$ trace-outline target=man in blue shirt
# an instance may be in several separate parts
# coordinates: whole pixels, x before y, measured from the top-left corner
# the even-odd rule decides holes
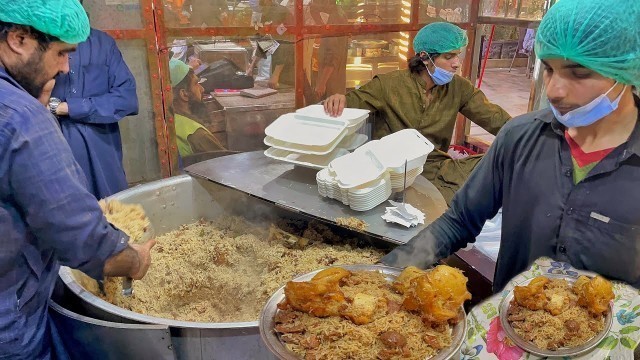
[[[514,118],[503,127],[490,149],[461,190],[455,195],[448,211],[408,243],[395,249],[382,259],[382,263],[395,266],[427,266],[474,241],[485,222],[503,208],[502,238],[494,277],[494,291],[500,291],[511,278],[528,268],[535,259],[546,256],[640,287],[640,192],[638,188],[640,177],[640,100],[631,90],[640,85],[640,3],[636,0],[618,0],[615,7],[608,0],[562,0],[551,7],[540,24],[536,41],[536,55],[545,63],[544,80],[551,108]]]
[[[77,0],[14,0],[0,2],[0,235],[0,359],[51,359],[52,334],[47,309],[60,264],[79,269],[97,279],[107,276],[129,276],[138,280],[145,275],[150,264],[150,249],[155,244],[153,240],[143,245],[128,245],[128,237],[106,221],[94,196],[86,190],[86,181],[59,129],[57,122],[44,105],[56,74],[69,71],[68,54],[75,50],[75,44],[86,40],[89,33],[89,24],[86,14]]]
[[[58,74],[49,104],[50,109],[58,118],[62,132],[68,143],[76,160],[86,176],[89,191],[98,199],[104,198],[127,188],[127,181],[123,167],[123,157],[120,131],[118,122],[126,116],[138,114],[138,104],[135,79],[126,64],[114,40],[108,34],[92,28],[88,39],[77,46],[77,50],[69,55],[70,72]]]

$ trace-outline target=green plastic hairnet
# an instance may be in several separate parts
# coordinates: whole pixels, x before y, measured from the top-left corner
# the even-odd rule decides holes
[[[172,59],[169,61],[170,77],[171,86],[174,87],[180,83],[187,75],[191,69],[188,65],[181,61],[176,59]]]
[[[53,36],[66,43],[75,44],[85,41],[88,37],[90,32],[90,28],[88,16],[80,3],[76,0],[2,0],[0,3],[0,21],[22,25],[30,26],[48,35]]]
[[[557,4],[553,5],[541,22],[537,35],[535,48],[537,56],[542,59],[553,58],[561,58],[575,62],[604,76],[618,81],[624,84],[640,86],[640,0],[560,0]]]
[[[444,22],[436,22],[424,26],[416,35],[413,42],[414,51],[417,53],[424,51],[428,53],[436,53],[440,54],[454,51],[466,46],[468,42],[467,35],[465,31],[456,25]]]

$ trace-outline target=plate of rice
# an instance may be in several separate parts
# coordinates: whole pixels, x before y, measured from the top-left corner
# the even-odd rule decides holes
[[[515,345],[532,354],[543,357],[560,357],[577,356],[591,351],[607,335],[612,325],[612,315],[614,294],[612,284],[600,276],[587,276],[573,277],[565,275],[546,274],[525,281],[517,285],[502,301],[499,308],[501,324],[506,334]]]
[[[280,289],[268,300],[261,314],[259,327],[262,339],[275,356],[284,360],[381,359],[385,360],[398,359],[434,360],[451,359],[458,354],[466,333],[466,317],[462,303],[471,297],[466,288],[466,279],[460,270],[441,265],[434,269],[425,271],[414,268],[400,269],[379,265],[345,265],[312,272],[296,278]],[[431,300],[428,310],[418,298]],[[418,276],[423,280],[422,287],[416,290]],[[432,274],[428,283],[425,274]],[[434,296],[438,292],[446,295]]]

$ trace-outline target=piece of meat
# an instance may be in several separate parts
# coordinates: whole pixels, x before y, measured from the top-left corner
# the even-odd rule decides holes
[[[330,341],[334,341],[339,339],[343,337],[343,334],[337,331],[332,331],[328,333],[324,335],[323,334],[323,338]]]
[[[305,356],[304,360],[316,360],[317,358],[317,352],[313,350],[307,350]]]
[[[427,344],[431,347],[437,350],[441,349],[444,347],[438,340],[434,335],[426,334],[422,337],[426,344]]]
[[[401,304],[395,301],[387,299],[387,314],[392,314],[397,312],[400,311],[401,307]]]
[[[613,290],[612,284],[601,276],[596,276],[591,279],[585,276],[580,276],[574,284],[573,289],[574,293],[578,296],[578,304],[587,308],[589,312],[595,315],[605,314],[609,309],[609,304],[615,297]]]
[[[455,268],[444,265],[440,265],[435,268],[426,272],[426,274],[412,279],[409,288],[404,295],[403,308],[409,311],[419,311],[425,323],[439,323],[448,324],[449,321],[457,319],[459,314],[460,308],[466,300],[470,299],[471,295],[466,288],[467,279],[460,270]]]
[[[410,288],[412,280],[420,276],[425,275],[426,272],[414,266],[410,266],[405,268],[396,279],[393,284],[393,289],[399,293],[403,294]]]
[[[401,334],[395,331],[385,331],[378,336],[382,343],[388,348],[396,348],[400,347],[400,348],[404,347],[407,343],[405,337]]]
[[[280,336],[281,340],[286,343],[298,345],[303,338],[303,335],[299,334],[291,333],[285,333]]]
[[[294,311],[286,310],[282,310],[277,312],[274,318],[275,323],[278,324],[287,324],[292,322],[296,319],[298,318],[298,313],[297,315]]]
[[[311,335],[306,337],[305,337],[299,342],[299,346],[300,345],[306,349],[316,349],[320,346],[321,342],[319,338],[315,335]]]
[[[286,284],[284,289],[286,305],[296,310],[310,314],[317,317],[339,316],[345,307],[346,303],[346,299],[339,287],[340,280],[351,275],[350,271],[340,268],[330,268],[322,271],[315,275],[311,281],[303,282],[295,282],[291,281]],[[279,309],[287,308],[279,305]]]
[[[566,321],[565,321],[564,325],[567,331],[571,333],[577,333],[580,329],[579,323],[576,321],[571,319]]]
[[[358,293],[354,297],[350,306],[346,310],[342,312],[342,315],[357,325],[362,325],[367,324],[373,321],[375,312],[380,302],[380,299],[374,296],[366,294]]]
[[[300,324],[301,325],[291,325],[277,324],[274,328],[276,332],[281,333],[300,333],[305,331],[304,326]]]
[[[531,281],[527,286],[516,286],[514,289],[514,299],[519,305],[531,310],[539,310],[543,309],[547,303],[547,299],[543,291],[545,286],[550,280],[543,276],[538,276]]]

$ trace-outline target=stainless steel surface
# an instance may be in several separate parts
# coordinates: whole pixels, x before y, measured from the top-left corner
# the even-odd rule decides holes
[[[612,314],[613,310],[613,305],[611,302],[609,311],[605,318],[605,323],[603,331],[583,345],[573,348],[561,348],[557,350],[548,350],[539,348],[534,344],[520,337],[511,326],[508,320],[508,310],[513,297],[513,289],[502,301],[499,308],[499,315],[501,324],[507,336],[519,347],[532,354],[543,357],[571,357],[581,355],[587,353],[595,348],[611,329],[613,318]],[[565,279],[572,285],[578,278],[564,275],[546,274],[543,276],[554,279]],[[529,284],[533,278],[517,284],[520,286]]]
[[[405,243],[447,210],[446,202],[436,187],[422,176],[418,176],[413,185],[406,190],[406,202],[424,212],[426,217],[424,225],[408,228],[386,222],[380,217],[385,213],[386,202],[367,212],[355,211],[335,200],[322,198],[318,192],[315,178],[317,171],[310,169],[295,167],[291,164],[270,159],[258,151],[227,156],[206,161],[188,167],[184,170],[193,176],[197,176],[268,201],[291,211],[314,217],[333,224],[338,217],[355,217],[364,221],[370,226],[362,233],[395,244]]]
[[[129,277],[124,277],[122,280],[122,295],[125,296],[129,296],[133,295],[133,279]]]
[[[65,349],[72,360],[83,360],[87,359],[100,360],[139,359],[170,360],[175,359],[169,328],[161,325],[133,324],[126,324],[103,321],[90,318],[70,311],[51,301],[50,306],[50,312],[51,318],[63,342]]]
[[[61,267],[60,278],[76,299],[68,301],[77,303],[78,311],[95,319],[118,322],[155,324],[169,327],[171,334],[171,342],[177,359],[198,360],[222,359],[246,360],[274,359],[273,355],[266,349],[259,337],[258,322],[214,323],[205,323],[178,321],[139,314],[113,305],[97,297],[81,286],[69,268]],[[181,225],[197,221],[202,218],[213,219],[225,213],[225,209],[231,208],[248,213],[252,211],[273,211],[273,207],[247,195],[238,196],[237,192],[205,180],[195,179],[187,175],[183,175],[138,186],[109,197],[127,203],[137,203],[142,205],[157,235],[161,235],[177,228]],[[153,357],[139,357],[125,356],[120,359],[144,359]]]
[[[273,330],[275,325],[274,318],[278,310],[276,305],[284,299],[284,287],[282,287],[269,299],[262,311],[260,317],[260,335],[267,346],[280,360],[299,360],[298,356],[288,350]],[[466,315],[462,306],[460,309],[460,321],[452,328],[452,345],[448,348],[442,350],[435,356],[428,359],[432,360],[459,359],[459,351],[465,339],[466,331]],[[392,281],[401,273],[401,269],[380,265],[346,265],[341,267],[351,271],[378,271],[384,274],[387,280]],[[321,270],[318,270],[293,279],[293,281],[308,281]]]

